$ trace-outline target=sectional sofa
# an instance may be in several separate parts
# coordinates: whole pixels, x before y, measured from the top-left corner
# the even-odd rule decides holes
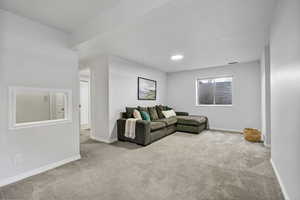
[[[176,112],[176,116],[168,118],[165,118],[162,113],[163,110],[169,110],[172,108],[165,106],[160,105],[152,107],[136,107],[126,108],[126,112],[121,113],[121,118],[117,122],[117,126],[118,140],[132,142],[141,145],[145,146],[149,144],[173,133],[177,131],[198,134],[202,131],[208,128],[208,119],[204,116],[200,116],[190,115],[186,112]],[[134,117],[132,115],[134,109],[141,111],[146,111],[150,114],[151,121],[141,120],[136,121],[136,136],[134,139],[128,138],[124,135],[125,131],[126,119]]]

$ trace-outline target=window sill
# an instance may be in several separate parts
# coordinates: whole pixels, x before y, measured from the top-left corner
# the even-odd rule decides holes
[[[197,105],[199,104],[195,105],[197,107],[233,107],[233,105],[218,105],[206,104],[208,105],[204,104]]]
[[[13,125],[9,127],[9,130],[14,130],[27,128],[40,127],[45,126],[49,126],[61,124],[72,123],[72,120],[68,119],[61,119],[57,120],[52,120],[36,122],[21,123]]]

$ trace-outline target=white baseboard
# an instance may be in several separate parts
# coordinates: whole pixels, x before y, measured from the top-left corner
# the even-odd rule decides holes
[[[270,159],[271,164],[275,173],[275,174],[280,186],[285,200],[290,200],[290,199],[284,186],[281,178],[280,177],[279,173],[272,159]]]
[[[90,138],[97,141],[102,142],[109,144],[116,142],[118,139],[116,138],[111,139],[107,139],[95,137],[91,135]]]
[[[270,148],[271,148],[271,145],[266,143],[266,137],[263,133],[262,135],[261,133],[262,141],[265,147]]]
[[[80,128],[84,130],[86,129],[90,129],[90,125],[88,124],[82,124],[81,123]]]
[[[221,131],[226,132],[241,133],[243,132],[240,130],[231,129],[221,128],[210,127],[209,130]]]
[[[271,148],[271,145],[266,143],[264,140],[264,146],[268,148]]]
[[[16,176],[10,177],[3,180],[0,180],[0,187],[16,182],[29,177],[39,174],[44,172],[55,168],[73,161],[78,160],[82,157],[79,155],[77,155],[72,157],[53,163],[49,164],[39,168],[26,172],[20,174]]]

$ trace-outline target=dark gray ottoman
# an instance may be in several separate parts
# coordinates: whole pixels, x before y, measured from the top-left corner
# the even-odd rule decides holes
[[[198,134],[202,131],[208,128],[208,121],[207,117],[203,116],[191,115],[187,116],[177,116],[177,124],[176,129],[177,131],[193,133]]]

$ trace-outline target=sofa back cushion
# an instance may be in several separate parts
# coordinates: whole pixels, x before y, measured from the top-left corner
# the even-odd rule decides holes
[[[174,109],[168,106],[165,106],[165,110],[172,110]]]
[[[165,117],[162,112],[163,110],[164,112],[164,109],[162,105],[157,105],[156,108],[159,119],[161,119],[165,118]]]
[[[151,120],[154,121],[154,120],[158,120],[159,118],[156,108],[157,107],[148,107],[149,112]]]
[[[172,110],[172,108],[167,106],[159,105],[157,105],[156,108],[158,115],[159,119],[161,119],[165,118],[164,113],[163,115],[162,111],[171,110]]]
[[[127,113],[125,112],[121,112],[121,118],[126,118],[124,119],[128,118]]]
[[[133,118],[134,117],[133,114],[134,110],[138,108],[135,107],[126,107],[126,110],[127,118]]]
[[[144,107],[138,106],[138,109],[141,113],[143,111],[148,113],[149,115],[148,107]]]

